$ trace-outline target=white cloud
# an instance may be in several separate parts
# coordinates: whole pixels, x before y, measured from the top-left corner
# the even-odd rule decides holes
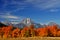
[[[23,10],[26,7],[26,2],[23,1],[23,2],[21,2],[17,0],[2,0],[2,2],[4,2],[4,4],[3,4],[3,10],[8,12],[7,10],[11,11],[11,12],[15,12],[20,10]],[[11,10],[9,10],[9,8],[11,8]],[[9,7],[8,9],[5,8]],[[10,6],[10,7],[9,6]]]
[[[50,12],[58,12],[58,9],[50,9]]]
[[[12,15],[9,13],[4,13],[0,15],[0,18],[4,18],[11,19],[19,19],[19,17]]]
[[[21,20],[25,18],[26,17],[21,16],[17,16],[13,15],[9,12],[8,13],[0,13],[1,14],[0,17],[0,18],[4,19],[4,21],[2,20],[4,22],[7,21],[13,24],[17,24],[20,23]]]
[[[60,7],[60,0],[26,0],[26,1],[31,3],[35,6],[33,7],[37,7],[41,9],[47,9]]]
[[[19,24],[21,22],[10,22],[13,24]]]
[[[20,21],[21,17],[12,15],[9,13],[4,13],[0,15],[0,19],[1,18],[6,20],[4,21],[3,22],[7,21],[13,24],[18,24]]]
[[[9,18],[18,19],[18,17],[16,16],[8,15],[10,16],[4,15],[0,17],[5,18]]]
[[[14,10],[10,10],[11,12],[15,12],[21,10],[23,10],[26,6],[26,9],[28,5],[26,4],[32,4],[34,6],[32,7],[39,8],[40,8],[40,10],[52,9],[57,8],[59,7],[60,9],[60,0],[21,0],[23,1],[17,0],[13,0],[7,1],[9,0],[3,0],[4,3],[3,8],[5,8],[10,5],[14,5],[10,7],[15,8]]]

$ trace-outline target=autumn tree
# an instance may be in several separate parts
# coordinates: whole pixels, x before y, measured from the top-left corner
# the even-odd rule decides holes
[[[4,27],[2,28],[3,38],[5,38],[9,37],[12,27],[13,26],[6,26],[8,27]]]
[[[29,31],[29,28],[27,26],[25,27],[21,30],[21,37],[23,37],[27,34],[25,33],[29,33],[28,29]]]
[[[0,38],[4,38],[3,37],[4,31],[3,33],[2,28],[0,28]]]
[[[60,28],[58,28],[57,33],[57,37],[60,37]]]
[[[53,25],[51,26],[47,26],[48,32],[50,37],[51,36],[56,37],[57,35],[57,25]]]
[[[16,37],[15,38],[20,36],[20,32],[19,34],[20,30],[20,29],[17,28],[13,30],[12,33],[12,37]]]
[[[31,37],[32,37],[36,36],[36,32],[34,26],[35,25],[30,25],[29,28]]]
[[[55,37],[60,37],[60,30],[57,31],[57,36]]]
[[[47,29],[45,28],[38,28],[37,31],[39,36],[42,37],[47,37],[48,35]]]
[[[30,30],[27,30],[24,35],[26,36],[24,37],[31,37],[30,32]]]

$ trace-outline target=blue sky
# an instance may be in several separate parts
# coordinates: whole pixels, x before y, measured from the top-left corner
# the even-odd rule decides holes
[[[52,21],[58,23],[56,24],[60,24],[60,0],[0,0],[0,21],[4,21],[7,20],[12,21],[16,21],[16,23],[20,22],[22,19],[26,18],[30,18],[34,21],[38,23],[46,24],[44,23],[48,24],[47,23]]]

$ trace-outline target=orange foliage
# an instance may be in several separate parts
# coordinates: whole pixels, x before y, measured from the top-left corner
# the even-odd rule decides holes
[[[47,29],[45,28],[38,28],[37,31],[39,36],[43,37],[48,35]]]
[[[9,27],[3,27],[1,31],[3,32],[3,37],[5,38],[9,36],[7,35],[9,35],[12,28],[12,26],[7,26]]]
[[[34,25],[30,25],[29,27],[30,29],[34,29]]]
[[[25,37],[26,31],[30,38],[31,35],[31,37],[38,36],[42,37],[46,37],[50,36],[48,37],[53,36],[51,37],[55,36],[53,37],[59,36],[60,38],[60,29],[57,28],[57,25],[47,26],[46,26],[42,28],[34,28],[34,25],[30,25],[28,28],[27,26],[25,27],[21,30],[18,28],[17,28],[13,30],[11,29],[13,29],[12,25],[8,25],[10,26],[0,28],[0,36],[4,38],[13,37]]]
[[[60,37],[60,31],[57,31],[57,36]]]
[[[26,26],[27,27],[25,27],[22,29],[26,31],[30,29]]]
[[[16,28],[16,29],[12,31],[12,37],[19,37],[20,35],[19,36],[20,32],[19,34],[20,30],[21,29]]]
[[[47,27],[48,31],[51,35],[52,36],[57,36],[57,25],[51,25],[53,26],[49,26]]]
[[[30,29],[28,27],[24,27],[22,31],[21,29],[21,37],[24,37],[26,31]]]

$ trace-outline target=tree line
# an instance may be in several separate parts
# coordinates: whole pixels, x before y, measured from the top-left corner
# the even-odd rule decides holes
[[[26,26],[22,29],[18,28],[15,28],[11,25],[10,25],[6,27],[2,26],[4,27],[0,27],[0,37],[3,38],[11,38],[24,37],[60,37],[60,27],[59,29],[57,25],[51,25],[53,26],[46,25],[45,27],[39,28],[34,28],[34,25],[32,25],[28,26],[30,27]]]

